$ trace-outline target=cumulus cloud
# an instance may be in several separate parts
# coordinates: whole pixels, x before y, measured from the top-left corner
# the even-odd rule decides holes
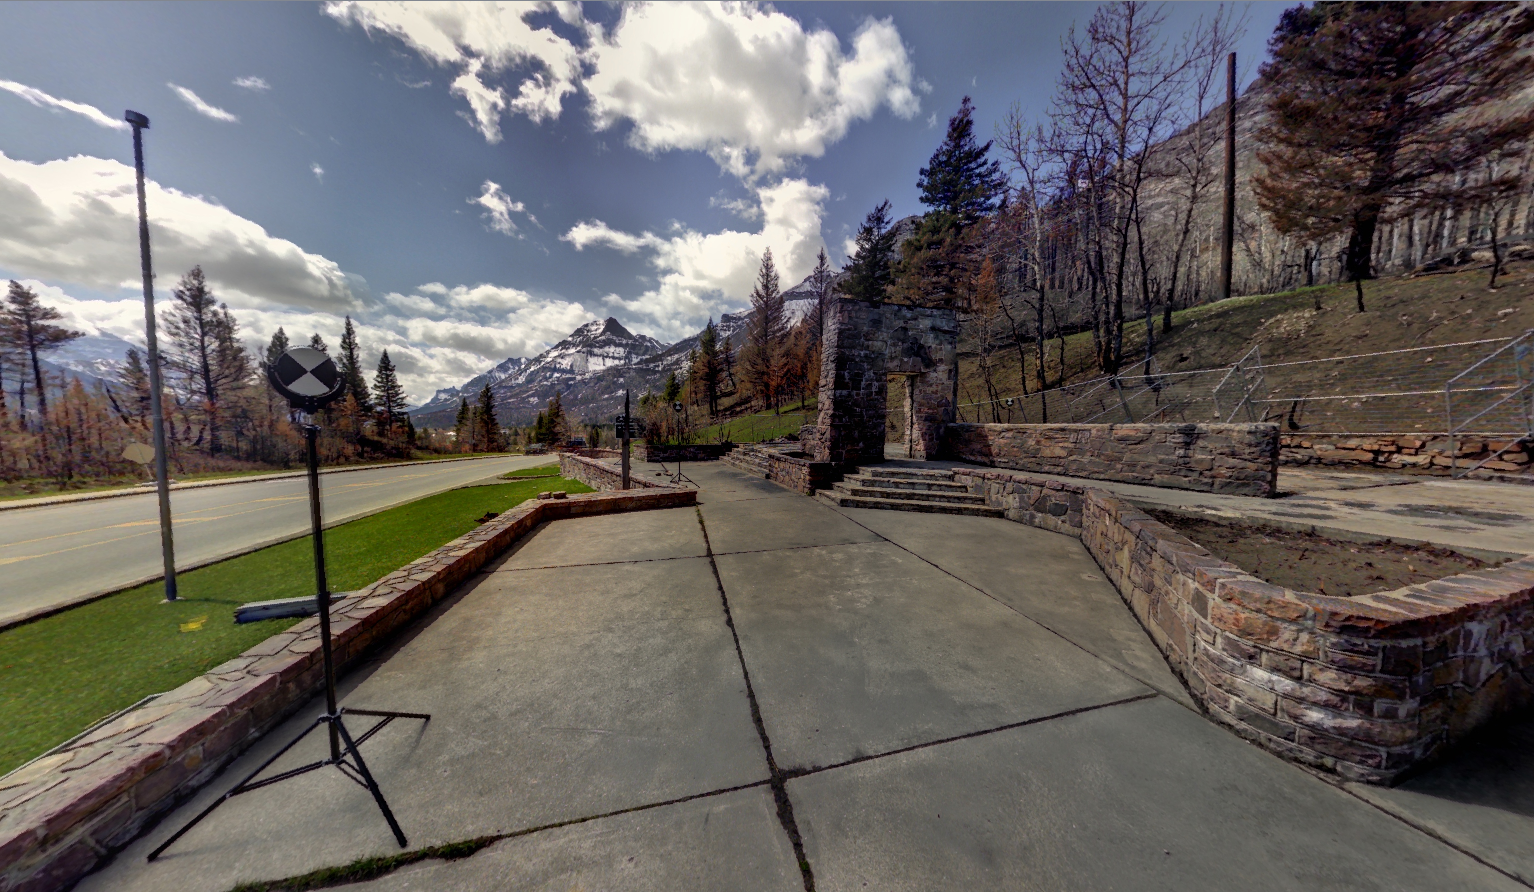
[[[757,189],[762,228],[753,233],[730,230],[706,235],[683,227],[665,237],[648,232],[636,235],[615,230],[600,221],[583,221],[561,237],[578,248],[606,247],[632,254],[642,249],[650,251],[649,261],[658,273],[653,287],[630,299],[612,294],[605,302],[645,321],[637,326],[655,336],[672,341],[696,332],[708,317],[742,308],[753,286],[763,250],[771,248],[785,289],[795,284],[810,272],[821,244],[820,224],[829,189],[802,179],[791,179]]]
[[[271,89],[270,85],[263,78],[256,76],[245,76],[234,79],[233,84],[238,87],[255,92],[263,92]]]
[[[891,20],[866,19],[853,35],[848,50],[831,30],[806,28],[790,16],[756,3],[672,3],[628,5],[610,35],[585,19],[577,3],[438,4],[360,0],[332,0],[323,9],[335,20],[397,38],[429,62],[457,71],[450,91],[468,104],[466,116],[490,143],[499,142],[502,116],[524,114],[535,123],[559,117],[565,97],[583,88],[589,96],[593,124],[600,130],[630,121],[629,143],[642,151],[703,150],[728,172],[747,179],[782,173],[794,158],[819,156],[856,121],[870,118],[883,107],[908,120],[919,111],[918,93],[930,88],[916,76],[910,56]],[[530,14],[552,10],[581,33],[582,45],[528,23]],[[505,77],[518,83],[515,96],[498,84]]]
[[[190,89],[169,82],[167,86],[190,107],[199,114],[218,121],[230,123],[238,123],[238,117],[231,113],[206,102]]]
[[[638,149],[655,152],[677,149],[705,151],[726,171],[744,178],[783,171],[787,162],[801,156],[820,157],[828,145],[842,139],[853,121],[871,118],[883,105],[904,119],[920,110],[914,67],[892,21],[866,19],[851,39],[851,54],[844,52],[839,39],[830,30],[807,30],[789,15],[752,4],[665,4],[628,5],[609,39],[595,43],[589,53],[596,71],[585,82],[599,130],[625,119],[634,123],[628,139]]]
[[[311,164],[311,171],[315,177],[319,182],[323,183],[324,169],[316,162]]]
[[[529,3],[438,4],[414,2],[333,0],[323,7],[325,13],[338,21],[397,38],[433,64],[458,69],[450,91],[470,104],[470,120],[489,143],[500,142],[500,119],[504,113],[524,114],[536,122],[559,117],[564,97],[575,91],[582,71],[582,50],[549,28],[533,27],[526,18],[535,12],[554,9],[564,21],[584,25],[578,6],[571,4]],[[514,95],[492,81],[502,76],[520,82]]]
[[[57,98],[40,90],[17,82],[0,79],[0,89],[9,92],[38,107],[71,112],[82,116],[100,126],[118,130],[128,130],[129,126],[126,121],[113,119],[95,107],[87,104]]]
[[[0,258],[14,272],[106,291],[137,286],[139,279],[136,194],[133,168],[116,161],[82,156],[36,164],[10,158],[0,151]],[[176,275],[199,263],[232,306],[284,305],[345,312],[360,306],[347,277],[331,259],[304,251],[291,241],[271,236],[260,226],[206,199],[166,188],[151,180],[146,185],[155,263],[163,289],[167,274]]]
[[[493,230],[517,238],[522,238],[519,228],[512,218],[513,214],[523,215],[535,225],[539,225],[536,217],[526,210],[525,205],[519,201],[514,201],[504,191],[500,185],[487,179],[482,185],[481,194],[467,199],[468,203],[480,206],[484,209],[482,216]]]

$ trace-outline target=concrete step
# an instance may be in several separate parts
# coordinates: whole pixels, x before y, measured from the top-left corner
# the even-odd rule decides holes
[[[1005,517],[1002,509],[979,505],[966,505],[938,502],[900,499],[867,498],[842,495],[835,492],[823,490],[817,493],[816,498],[828,504],[839,507],[861,508],[990,517]]]
[[[935,492],[890,488],[850,485],[845,481],[834,485],[833,489],[836,494],[852,497],[937,502],[953,504],[966,504],[985,505],[985,497],[968,493]]]
[[[845,478],[846,482],[861,486],[876,486],[917,491],[966,493],[968,489],[966,485],[949,480],[925,479],[918,480],[858,474]]]
[[[930,469],[900,468],[888,468],[875,466],[858,469],[859,474],[877,477],[910,480],[953,481],[953,471]]]

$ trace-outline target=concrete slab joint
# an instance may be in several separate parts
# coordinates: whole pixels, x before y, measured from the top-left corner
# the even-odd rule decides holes
[[[1014,521],[1079,537],[1208,716],[1284,758],[1369,783],[1392,783],[1493,719],[1534,702],[1534,555],[1488,569],[1362,597],[1342,598],[1275,587],[1223,561],[1121,499],[1093,487],[1002,470],[956,469],[954,478]]]
[[[116,718],[57,753],[0,778],[0,890],[67,889],[138,835],[145,827],[196,792],[221,769],[310,698],[321,684],[317,617],[302,622],[139,708]],[[346,667],[396,633],[544,521],[696,504],[696,490],[651,486],[639,491],[580,494],[557,500],[529,501],[386,576],[333,606],[333,648],[340,667]],[[588,470],[603,463],[562,454],[561,460]]]

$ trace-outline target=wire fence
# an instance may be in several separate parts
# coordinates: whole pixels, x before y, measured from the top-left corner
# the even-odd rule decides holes
[[[1289,431],[1356,434],[1465,432],[1525,436],[1534,430],[1534,333],[1522,335],[1309,360],[1265,363],[1256,347],[1231,366],[1182,372],[1161,372],[1154,359],[1138,363],[1121,373],[1046,391],[960,405],[961,421],[1017,423],[1197,422],[1272,421]]]

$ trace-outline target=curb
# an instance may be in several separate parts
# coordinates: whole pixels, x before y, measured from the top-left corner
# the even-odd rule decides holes
[[[114,498],[155,494],[155,488],[133,488],[72,495],[52,496],[4,501],[0,501],[0,512]],[[172,492],[184,490],[284,479],[301,478],[307,475],[305,471],[296,471],[228,478],[206,481],[173,484],[169,487]],[[436,459],[322,469],[319,473],[323,475],[329,474],[443,463],[494,459],[498,456],[473,456],[468,457]],[[507,453],[504,457],[511,458],[527,457]]]

